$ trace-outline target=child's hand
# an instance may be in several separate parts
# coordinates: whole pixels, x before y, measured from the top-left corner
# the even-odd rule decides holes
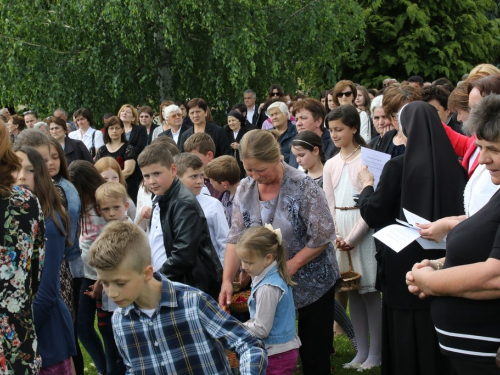
[[[101,300],[102,298],[102,285],[99,280],[94,283],[94,284],[89,286],[88,290],[84,292],[84,295],[86,295],[90,297],[95,300]]]
[[[152,211],[151,207],[143,207],[141,211],[141,217],[149,220],[151,217],[151,211]]]

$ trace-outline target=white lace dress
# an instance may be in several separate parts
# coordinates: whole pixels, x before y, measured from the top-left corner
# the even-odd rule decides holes
[[[355,247],[350,252],[354,271],[361,274],[359,293],[361,294],[376,291],[375,286],[376,270],[375,249],[375,245],[373,237],[373,229],[369,229]],[[334,189],[336,207],[353,207],[355,203],[352,196],[359,193],[352,185],[349,179],[348,173],[349,163],[343,168],[338,185]],[[336,209],[335,211],[337,230],[342,239],[346,239],[356,225],[361,216],[359,209],[351,210],[342,210]],[[347,252],[337,250],[336,253],[340,271],[345,272],[349,270],[349,264]]]

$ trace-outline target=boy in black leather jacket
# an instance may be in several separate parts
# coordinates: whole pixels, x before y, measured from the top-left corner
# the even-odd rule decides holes
[[[138,159],[138,164],[141,169],[146,186],[154,194],[149,243],[151,248],[153,268],[166,276],[172,281],[180,282],[195,287],[217,299],[220,290],[222,274],[222,266],[213,247],[210,237],[206,219],[202,209],[193,194],[180,182],[176,176],[177,169],[170,152],[160,144],[152,144],[141,153]]]

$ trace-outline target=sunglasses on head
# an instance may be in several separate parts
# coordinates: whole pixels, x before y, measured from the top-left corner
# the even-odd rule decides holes
[[[351,91],[347,92],[343,92],[336,94],[337,98],[340,98],[344,96],[348,98],[352,96],[351,95],[354,93]]]

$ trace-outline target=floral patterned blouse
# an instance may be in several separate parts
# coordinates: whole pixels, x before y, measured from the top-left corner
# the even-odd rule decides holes
[[[305,247],[316,248],[329,244],[321,254],[299,269],[292,279],[298,284],[293,287],[295,307],[300,308],[315,302],[334,286],[340,275],[332,241],[336,239],[333,219],[324,192],[313,180],[302,172],[284,163],[285,171],[277,202],[271,213],[260,211],[258,184],[250,177],[245,178],[241,182],[234,199],[231,226],[227,243],[236,244],[241,235],[250,227],[264,224],[263,219],[267,222],[271,222],[274,228],[280,228],[283,236],[283,244],[288,254],[288,259],[292,258]]]
[[[10,196],[0,197],[0,211],[5,222],[0,228],[0,284],[0,374],[37,374],[42,362],[37,350],[37,338],[35,332],[32,309],[32,303],[39,284],[44,256],[44,218],[42,210],[36,197],[26,188],[17,186],[13,188]]]

